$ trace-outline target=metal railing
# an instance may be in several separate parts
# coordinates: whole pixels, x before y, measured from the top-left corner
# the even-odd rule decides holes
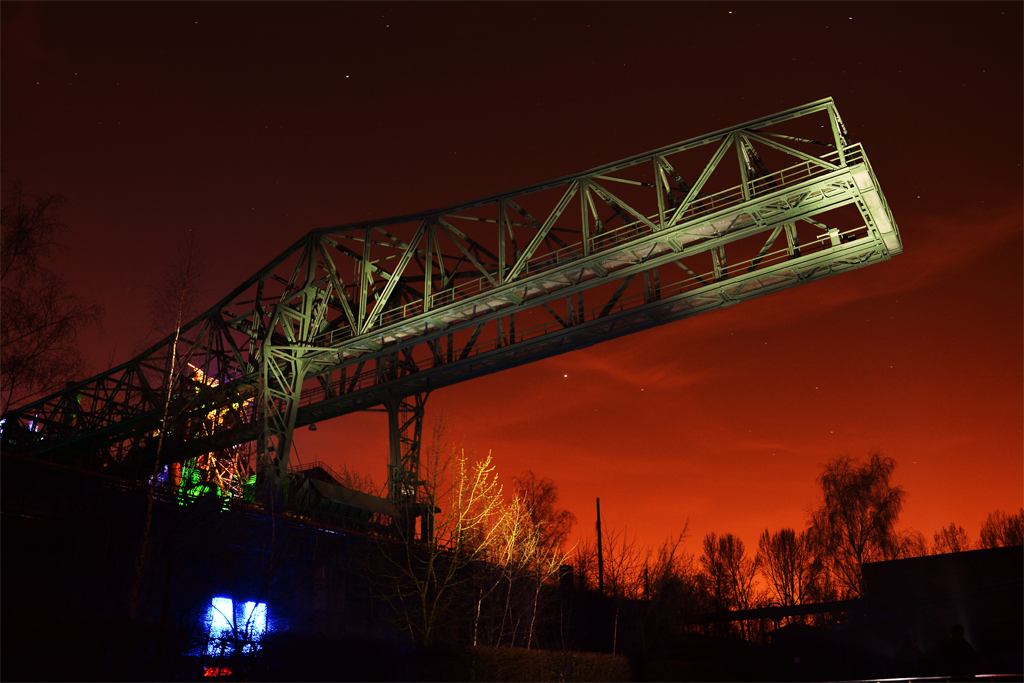
[[[646,224],[638,220],[593,236],[592,241],[595,249],[585,257],[582,241],[532,257],[522,271],[516,284],[527,285],[525,279],[585,258],[589,261],[598,260],[604,255],[610,255],[632,240],[654,235]],[[834,172],[808,160],[756,179],[747,184],[752,197],[761,196]],[[674,224],[711,216],[747,202],[741,184],[719,192],[696,197]],[[481,277],[430,295],[431,309],[443,314],[445,308],[476,297],[497,287],[486,277]],[[419,299],[379,313],[369,313],[376,318],[377,335],[382,328],[424,313],[424,299]],[[844,169],[859,164],[863,159],[863,150],[859,143],[845,149],[846,166],[839,166],[839,152],[830,152],[822,157],[822,161]],[[316,343],[330,345],[354,337],[350,327],[341,327],[316,339]],[[659,225],[660,218],[656,213],[645,217],[654,225]],[[698,240],[708,239],[706,235],[699,235]],[[468,216],[462,218],[479,220]],[[693,231],[703,226],[694,226]]]
[[[573,327],[554,321],[544,323],[517,330],[513,338],[508,335],[498,336],[475,344],[465,358],[472,357],[498,349],[533,340],[554,332]],[[390,376],[377,369],[372,369],[359,374],[343,377],[329,386],[332,397],[371,387],[377,384],[398,379],[398,375]],[[594,320],[648,303],[645,293],[638,293],[618,300],[605,314],[606,305],[599,305],[579,311],[577,324]],[[708,285],[715,282],[713,270],[661,286],[661,299],[670,298]],[[761,256],[728,265],[730,270],[742,271],[757,263],[757,267],[765,267],[786,261],[790,258],[788,248],[784,247]],[[327,391],[321,385],[301,391],[299,406],[307,406],[325,399]],[[831,248],[831,238],[827,235],[800,245],[801,254],[806,255]],[[846,241],[866,236],[866,226],[862,225],[839,233],[840,239]],[[417,372],[445,365],[430,358],[425,358],[414,363]]]

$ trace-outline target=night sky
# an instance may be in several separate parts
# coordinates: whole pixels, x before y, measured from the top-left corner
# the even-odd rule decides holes
[[[311,229],[435,208],[561,176],[831,96],[855,142],[863,143],[901,231],[905,252],[890,261],[432,393],[427,418],[447,412],[451,441],[493,456],[505,483],[527,469],[556,480],[565,505],[578,516],[577,538],[593,536],[594,499],[600,496],[604,522],[654,546],[691,523],[686,549],[697,554],[705,532],[737,533],[753,551],[760,531],[804,527],[822,464],[845,453],[863,459],[875,448],[898,461],[895,481],[909,492],[902,523],[930,536],[955,521],[974,539],[991,510],[1015,511],[1022,505],[1024,309],[1022,262],[1023,3],[555,3],[551,4],[203,3],[3,3],[2,12],[2,160],[4,188],[19,177],[30,192],[61,192],[71,200],[63,216],[73,230],[56,262],[84,297],[106,307],[103,328],[85,335],[82,343],[94,373],[128,359],[145,334],[149,291],[167,266],[174,242],[190,228],[200,235],[210,265],[203,300],[209,306]],[[297,435],[298,458],[351,467],[385,483],[386,416],[371,413],[341,417]]]

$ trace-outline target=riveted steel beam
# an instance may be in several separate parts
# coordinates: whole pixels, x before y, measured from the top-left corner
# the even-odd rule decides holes
[[[334,415],[402,401],[440,387],[887,259],[903,250],[899,232],[861,145],[851,144],[832,99],[825,99],[572,175],[429,212],[314,230],[291,246],[180,332],[192,365],[175,386],[165,386],[170,336],[128,363],[5,415],[4,443],[40,457],[121,465],[149,458],[162,400],[169,392],[180,408],[171,440],[180,455],[255,439],[260,442],[257,469],[276,468],[277,487],[284,484],[293,429]],[[413,472],[416,466],[406,457],[401,472]],[[823,128],[832,134],[826,141],[815,140]]]

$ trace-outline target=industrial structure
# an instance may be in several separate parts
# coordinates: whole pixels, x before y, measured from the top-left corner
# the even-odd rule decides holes
[[[881,261],[903,251],[899,233],[862,146],[851,142],[833,101],[829,98],[565,177],[442,209],[311,231],[198,317],[133,360],[3,416],[3,449],[138,479],[161,475],[170,486],[215,487],[222,495],[248,497],[276,509],[315,497],[340,516],[390,515],[410,523],[422,517],[421,533],[429,536],[431,516],[419,467],[425,401],[432,390]],[[289,467],[293,430],[333,417],[366,409],[385,409],[390,420],[387,498],[360,502],[323,479],[298,482],[303,476]]]

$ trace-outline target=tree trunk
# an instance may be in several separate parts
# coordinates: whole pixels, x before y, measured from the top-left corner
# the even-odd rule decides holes
[[[540,587],[541,583],[538,569],[538,576],[536,576],[535,587],[535,594],[533,604],[531,619],[528,635],[528,640],[526,648],[530,649],[532,643],[532,639],[536,617]]]
[[[167,428],[167,421],[175,378],[174,365],[176,358],[177,344],[180,336],[182,311],[184,300],[184,290],[179,303],[179,307],[167,376],[167,386],[159,436],[153,471],[148,492],[145,524],[140,552],[135,574],[129,613],[129,621],[134,623],[139,592],[141,587],[143,568],[148,546],[152,522],[154,497],[163,444]]]
[[[483,596],[482,587],[479,591],[476,613],[474,622],[473,641],[473,646],[476,647],[478,639],[478,627]]]

